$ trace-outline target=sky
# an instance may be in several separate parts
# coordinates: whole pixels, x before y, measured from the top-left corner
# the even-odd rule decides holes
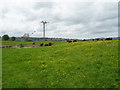
[[[118,35],[118,2],[109,1],[107,2],[101,2],[96,0],[86,1],[87,2],[82,1],[68,0],[64,1],[56,0],[47,1],[27,0],[24,1],[20,0],[1,0],[0,3],[0,36],[7,34],[10,36],[21,37],[25,34],[23,33],[29,33],[30,37],[43,37],[43,26],[41,22],[42,21],[47,21],[46,28],[46,37],[55,38],[62,38],[81,39],[95,38],[108,37],[117,37]]]

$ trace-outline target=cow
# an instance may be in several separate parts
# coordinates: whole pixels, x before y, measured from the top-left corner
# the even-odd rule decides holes
[[[45,46],[50,46],[47,44],[45,44]]]
[[[49,46],[53,45],[53,43],[48,43]]]
[[[81,41],[88,41],[84,39],[84,40]]]
[[[50,43],[46,44],[43,43],[39,45],[42,46],[50,46],[54,44],[55,43]]]
[[[112,38],[107,38],[104,40],[112,40]]]
[[[71,43],[73,41],[71,40],[67,40],[67,42]]]
[[[40,46],[44,46],[44,43],[41,43]]]
[[[54,44],[55,43],[47,43],[49,44],[45,44],[45,46],[50,46]]]
[[[68,43],[75,42],[77,42],[77,40],[67,40]]]
[[[13,46],[11,45],[1,45],[0,48],[11,48]]]
[[[73,42],[77,42],[77,40],[73,40]]]

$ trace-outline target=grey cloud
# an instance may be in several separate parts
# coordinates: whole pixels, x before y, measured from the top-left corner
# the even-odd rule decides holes
[[[0,16],[2,19],[7,17],[5,16],[8,12],[9,11],[8,8],[3,8],[1,11],[1,16]]]
[[[114,27],[110,26],[112,27],[106,26],[104,26],[100,25],[102,26],[97,27],[99,26],[91,28],[89,32],[90,32],[90,33],[95,35],[96,34],[100,34],[98,35],[103,34],[107,34],[105,35],[109,36],[109,33],[113,33],[118,31],[117,28],[118,27]]]
[[[25,19],[26,23],[28,21],[34,21],[38,19],[38,18],[33,15],[28,15]]]
[[[43,20],[45,18],[46,19],[53,18],[51,14],[52,10],[51,11],[52,7],[52,2],[41,2],[34,4],[34,6],[30,9],[32,10],[26,10],[28,9],[24,10],[26,9],[20,10],[22,11],[25,18],[25,21],[30,22],[28,21],[32,21]],[[37,10],[37,11],[36,12],[36,10]]]
[[[24,17],[25,17],[24,20],[24,21],[28,22],[26,21],[35,21],[37,18],[33,12],[32,11],[32,10],[22,8],[18,8],[19,12],[21,12]]]
[[[42,8],[52,8],[53,6],[53,2],[38,2],[34,5],[34,9],[37,10],[41,9]]]
[[[91,33],[94,34],[104,34],[102,33],[106,34],[104,33],[110,33],[115,31],[111,31],[105,30],[107,31],[103,30],[105,31],[96,31]]]
[[[17,10],[22,14],[19,14],[24,16],[24,22],[20,22],[23,23],[31,22],[30,23],[31,25],[28,31],[33,29],[32,24],[32,22],[36,22],[40,21],[45,20],[49,22],[46,27],[46,33],[50,32],[48,33],[50,34],[46,34],[50,37],[55,36],[61,37],[80,38],[82,37],[87,38],[89,34],[89,37],[94,37],[99,36],[105,34],[109,36],[111,32],[112,33],[117,32],[116,30],[117,24],[117,6],[116,8],[117,3],[92,3],[94,2],[86,3],[64,3],[57,4],[53,2],[38,2],[34,4],[32,4],[34,5],[28,8],[18,8]],[[39,32],[42,33],[42,24],[39,28]],[[23,30],[21,30],[21,32],[26,32]],[[80,25],[83,25],[83,27],[80,27]],[[16,33],[15,33],[16,35],[18,34]],[[18,29],[19,31],[19,26]],[[26,27],[25,29],[27,29]],[[24,30],[24,27],[23,28]]]
[[[98,11],[96,10],[98,9],[93,9],[96,7],[94,5],[90,5],[92,6],[88,8],[90,9],[83,9],[81,12],[81,9],[78,5],[77,10],[75,8],[75,11],[70,11],[76,14],[72,15],[74,16],[63,18],[59,17],[58,13],[57,15],[53,17],[54,19],[55,20],[60,22],[61,21],[65,21],[67,25],[69,25],[81,23],[88,24],[86,23],[97,21],[104,21],[109,19],[113,19],[117,17],[117,12],[116,7],[115,5],[112,9],[112,12],[111,9],[107,10],[106,7],[103,6],[103,11],[102,12]],[[112,6],[109,6],[112,4],[108,5],[107,8]],[[113,9],[113,8],[115,8],[114,12]],[[88,6],[84,6],[84,8],[86,7]],[[76,3],[79,4],[81,3]],[[90,4],[85,4],[88,5]]]
[[[6,34],[8,32],[6,31],[1,30],[2,35],[3,34]]]

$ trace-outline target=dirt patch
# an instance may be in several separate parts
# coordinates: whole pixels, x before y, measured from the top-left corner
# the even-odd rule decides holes
[[[10,48],[15,47],[15,45],[0,45],[0,48]]]
[[[53,43],[49,43],[47,44],[34,45],[0,45],[0,48],[31,48],[36,47],[49,46],[53,45]]]
[[[19,46],[21,45],[0,45],[0,48],[29,48],[36,47],[40,47],[37,45],[28,45],[21,47]]]

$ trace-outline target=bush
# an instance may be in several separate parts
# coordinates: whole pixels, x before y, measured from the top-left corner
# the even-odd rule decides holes
[[[32,39],[28,39],[28,41],[32,41]]]
[[[16,37],[12,36],[14,37],[11,37],[11,40],[14,41],[16,40]]]
[[[20,44],[20,48],[24,47],[24,45],[22,44]]]
[[[2,40],[6,40],[4,41],[9,40],[9,36],[7,34],[2,36]]]

